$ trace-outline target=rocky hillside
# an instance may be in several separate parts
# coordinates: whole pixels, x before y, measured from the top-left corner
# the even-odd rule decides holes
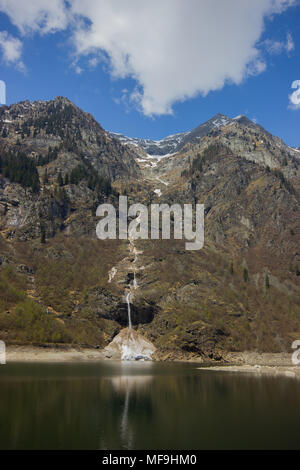
[[[89,115],[63,97],[48,102],[22,103],[0,109],[0,231],[0,333],[6,342],[23,343],[75,344],[104,347],[128,323],[125,293],[130,286],[136,286],[130,302],[133,326],[157,346],[157,357],[166,358],[201,355],[205,358],[220,359],[224,351],[235,350],[288,351],[293,340],[300,338],[300,184],[300,153],[243,116],[232,119],[220,114],[190,132],[175,135],[158,142],[128,138],[119,134],[109,134]],[[205,207],[205,247],[199,251],[185,251],[184,241],[172,240],[96,241],[95,230],[96,224],[95,209],[100,202],[109,201],[117,205],[118,194],[127,194],[130,203],[203,203]]]
[[[196,142],[202,137],[207,135],[214,130],[234,122],[235,119],[242,123],[245,118],[242,116],[238,116],[237,118],[231,119],[226,116],[219,113],[208,121],[200,125],[191,131],[176,134],[165,137],[164,139],[155,141],[150,139],[141,139],[124,136],[123,134],[111,133],[111,135],[119,139],[122,143],[140,148],[150,155],[163,156],[176,153],[188,143]]]
[[[115,180],[137,178],[141,172],[130,150],[108,134],[88,113],[84,113],[66,98],[59,97],[52,101],[45,102],[39,101],[32,103],[28,101],[7,107],[0,107],[0,148],[2,175],[0,182],[1,191],[0,210],[0,222],[8,237],[31,238],[38,237],[42,229],[49,236],[62,229],[68,230],[69,225],[77,225],[70,230],[83,232],[79,226],[88,224],[85,213],[83,221],[76,222],[79,215],[77,208],[89,210],[93,213],[98,203],[114,195],[111,185]]]
[[[231,118],[220,113],[205,122],[201,124],[191,131],[171,135],[163,139],[156,141],[149,139],[141,139],[124,136],[123,134],[111,133],[112,136],[120,140],[122,143],[138,150],[143,150],[145,155],[152,156],[163,157],[171,154],[175,154],[182,150],[187,144],[196,144],[200,142],[203,137],[210,136],[214,136],[228,128],[236,129],[236,128],[244,130],[244,136],[247,130],[252,130],[254,134],[258,134],[264,137],[272,138],[272,136],[262,127],[242,115],[232,118]],[[274,145],[286,147],[281,140],[274,138]],[[287,148],[292,151],[297,151],[298,149]],[[235,136],[230,134],[231,138]]]
[[[58,97],[51,101],[38,101],[31,103],[27,101],[7,107],[3,105],[0,109],[1,137],[1,151],[19,147],[39,165],[45,165],[51,162],[55,162],[52,166],[55,171],[62,170],[63,176],[75,167],[77,162],[86,161],[91,164],[105,176],[113,180],[123,177],[138,176],[138,167],[134,163],[130,152],[100,126],[91,115],[82,111],[66,98]],[[49,148],[52,153],[49,157]]]

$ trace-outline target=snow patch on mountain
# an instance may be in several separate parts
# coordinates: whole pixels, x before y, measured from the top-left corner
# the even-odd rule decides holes
[[[231,119],[229,118],[222,117],[217,119],[212,122],[213,126],[216,128],[222,127],[228,125],[231,121]]]
[[[149,155],[147,156],[152,156],[156,158],[165,156],[170,156],[176,153],[176,150],[183,140],[189,133],[184,133],[176,134],[172,135],[160,140],[143,139],[128,137],[122,134],[114,133],[110,133],[112,137],[118,138],[123,144],[141,148]]]
[[[143,139],[128,137],[122,134],[116,133],[110,133],[112,137],[117,137],[124,145],[129,145],[143,149],[149,158],[151,157],[155,158],[158,162],[161,158],[165,158],[174,155],[180,151],[186,144],[195,142],[203,137],[208,135],[213,131],[217,131],[226,126],[232,125],[238,121],[241,125],[249,123],[250,122],[245,116],[241,115],[231,118],[220,113],[215,116],[191,131],[173,134],[159,140]]]

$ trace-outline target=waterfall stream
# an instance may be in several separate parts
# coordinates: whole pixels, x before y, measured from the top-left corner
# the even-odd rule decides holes
[[[128,292],[126,296],[126,300],[128,312],[128,326],[130,330],[132,328],[131,315],[131,311],[130,302],[131,292]]]
[[[131,314],[130,302],[132,293],[132,289],[135,290],[138,288],[138,285],[136,277],[136,270],[137,272],[136,264],[138,259],[138,255],[142,252],[138,252],[135,246],[134,241],[134,237],[133,237],[131,232],[129,230],[129,239],[130,251],[134,256],[133,262],[134,266],[133,275],[133,284],[128,286],[130,290],[129,291],[125,296],[128,310],[128,325],[129,329],[132,329]],[[140,224],[141,218],[141,213],[137,219],[137,220]]]
[[[116,354],[119,355],[122,361],[149,361],[156,348],[145,338],[132,327],[131,308],[131,304],[134,300],[135,291],[139,288],[138,279],[138,272],[146,268],[143,266],[138,266],[139,255],[143,254],[143,251],[138,251],[135,245],[135,239],[132,232],[131,234],[129,230],[129,247],[130,255],[123,259],[116,267],[112,267],[108,274],[108,283],[118,283],[120,279],[120,274],[125,276],[121,279],[122,285],[126,278],[124,289],[125,289],[124,296],[127,305],[128,319],[128,328],[124,328],[118,335],[114,337],[110,344],[105,348],[109,358]]]

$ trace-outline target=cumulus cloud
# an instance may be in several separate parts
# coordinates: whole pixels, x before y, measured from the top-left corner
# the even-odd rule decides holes
[[[22,34],[37,32],[43,34],[69,28],[78,61],[83,57],[87,58],[88,63],[91,67],[101,56],[109,65],[109,73],[115,78],[133,78],[136,82],[136,87],[125,95],[147,116],[171,113],[174,104],[200,94],[204,96],[211,91],[220,89],[227,83],[240,84],[247,76],[262,73],[266,66],[257,44],[264,29],[264,21],[267,16],[278,14],[295,3],[295,0],[252,0],[246,3],[239,0],[169,0],[154,0],[150,2],[138,0],[70,0],[66,3],[62,0],[34,0],[22,3],[18,0],[0,0],[0,10],[6,12]]]
[[[290,106],[289,104],[290,109],[294,109],[295,110],[300,109],[300,80],[296,80],[292,83],[291,88],[296,90],[290,95],[289,96]]]
[[[0,10],[8,15],[12,23],[19,28],[20,31],[23,35],[27,33],[38,32],[43,34],[50,33],[66,28],[70,19],[69,13],[63,0],[32,0],[28,1],[12,0],[0,0]]]
[[[5,63],[9,65],[16,65],[20,70],[24,70],[24,65],[21,59],[23,46],[21,41],[17,38],[16,38],[11,35],[6,31],[0,31],[0,48],[2,53],[2,57]]]
[[[294,2],[287,1],[254,0],[245,3],[238,0],[228,0],[224,3],[217,0],[202,1],[194,0],[187,2],[180,0],[153,0],[149,2],[115,0],[110,2],[101,0],[96,3],[92,0],[72,0],[72,11],[89,20],[88,26],[80,27],[74,32],[74,40],[78,54],[89,55],[100,49],[105,51],[110,59],[111,72],[114,77],[133,77],[138,85],[131,94],[131,98],[142,110],[147,115],[171,113],[173,104],[199,94],[205,95],[211,91],[221,89],[225,83],[239,84],[246,76],[263,72],[266,66],[256,46],[264,27],[264,19],[266,15],[280,12]]]

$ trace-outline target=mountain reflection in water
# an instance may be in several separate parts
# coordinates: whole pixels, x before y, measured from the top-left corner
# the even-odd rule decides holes
[[[259,377],[251,375],[199,370],[195,364],[131,363],[115,363],[107,361],[102,363],[78,364],[10,364],[0,367],[0,449],[204,449],[279,448],[300,448],[298,428],[300,420],[299,398],[300,394],[300,381],[283,377]]]

